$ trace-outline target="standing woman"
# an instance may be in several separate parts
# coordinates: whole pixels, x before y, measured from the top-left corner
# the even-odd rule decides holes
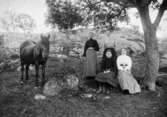
[[[88,79],[94,79],[95,75],[96,77],[97,67],[97,57],[96,52],[99,51],[99,46],[96,40],[95,40],[91,38],[85,43],[85,44],[83,56],[86,57],[86,61],[84,70],[85,72],[85,77]]]
[[[127,54],[127,50],[125,49],[121,49],[121,54],[122,55],[118,56],[117,61],[117,66],[119,71],[118,74],[118,79],[120,86],[123,91],[128,91],[128,93],[133,94],[141,92],[141,90],[140,86],[136,80],[133,76],[131,72],[132,64],[132,60]]]

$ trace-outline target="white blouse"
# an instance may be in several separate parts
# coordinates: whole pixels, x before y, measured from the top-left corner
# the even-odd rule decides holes
[[[132,64],[132,60],[129,56],[125,55],[121,55],[119,56],[118,56],[117,60],[117,64],[118,70],[124,70],[122,71],[131,70]]]

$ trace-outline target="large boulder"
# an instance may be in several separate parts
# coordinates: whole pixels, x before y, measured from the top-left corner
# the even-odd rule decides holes
[[[54,96],[59,94],[59,93],[62,89],[63,88],[61,83],[59,81],[58,83],[58,79],[57,81],[55,78],[47,82],[44,86],[43,93],[47,96]]]
[[[53,96],[58,95],[61,91],[65,89],[76,90],[78,89],[79,80],[75,75],[71,74],[67,75],[63,76],[65,77],[59,78],[53,78],[47,82],[44,86],[43,93],[47,96]]]
[[[64,76],[65,81],[66,79],[67,84],[67,88],[74,89],[76,89],[74,90],[78,89],[79,80],[78,77],[74,76],[76,75],[70,74],[72,75],[68,75]]]
[[[135,53],[140,53],[144,52],[145,48],[144,40],[142,36],[129,31],[125,31],[121,30],[119,31],[115,31],[109,34],[108,36],[104,35],[101,37],[100,42],[101,43],[103,44],[104,48],[109,47],[116,47],[114,48],[118,51],[122,48],[126,48],[128,47],[132,49]]]

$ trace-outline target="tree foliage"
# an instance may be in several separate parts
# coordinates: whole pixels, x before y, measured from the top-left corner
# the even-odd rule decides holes
[[[158,46],[158,42],[156,34],[157,29],[164,13],[167,8],[167,0],[162,0],[161,2],[157,0],[101,0],[102,3],[102,1],[109,2],[113,2],[119,5],[127,8],[130,7],[134,7],[138,10],[142,24],[144,35],[145,42],[146,48],[146,75],[144,80],[144,84],[149,88],[147,89],[154,91],[156,90],[155,85],[156,79],[158,76],[159,62],[160,62]],[[149,9],[150,5],[153,8],[159,8],[158,13],[154,21],[152,23],[151,21],[150,12],[149,14]]]
[[[70,1],[58,0],[46,0],[47,6],[48,6],[48,10],[47,23],[53,26],[53,27],[58,26],[59,29],[72,29],[75,25],[79,25],[82,22],[83,18],[80,14],[79,9],[79,7],[78,7],[71,2]]]
[[[123,6],[121,6],[111,2],[102,1],[102,2],[98,0],[81,0],[82,12],[84,12],[83,14],[86,16],[85,21],[85,23],[92,23],[93,21],[94,26],[98,28],[103,28],[109,30],[113,30],[117,26],[117,22],[120,21],[129,21],[129,18],[126,12],[126,8]]]

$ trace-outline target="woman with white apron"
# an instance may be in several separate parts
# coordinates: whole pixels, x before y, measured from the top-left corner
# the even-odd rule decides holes
[[[128,93],[133,94],[141,92],[141,90],[140,86],[136,80],[133,76],[131,72],[132,64],[132,59],[127,55],[127,51],[126,49],[122,49],[121,51],[121,55],[119,57],[118,55],[117,61],[118,75],[118,79],[120,86],[123,91],[128,91]]]

